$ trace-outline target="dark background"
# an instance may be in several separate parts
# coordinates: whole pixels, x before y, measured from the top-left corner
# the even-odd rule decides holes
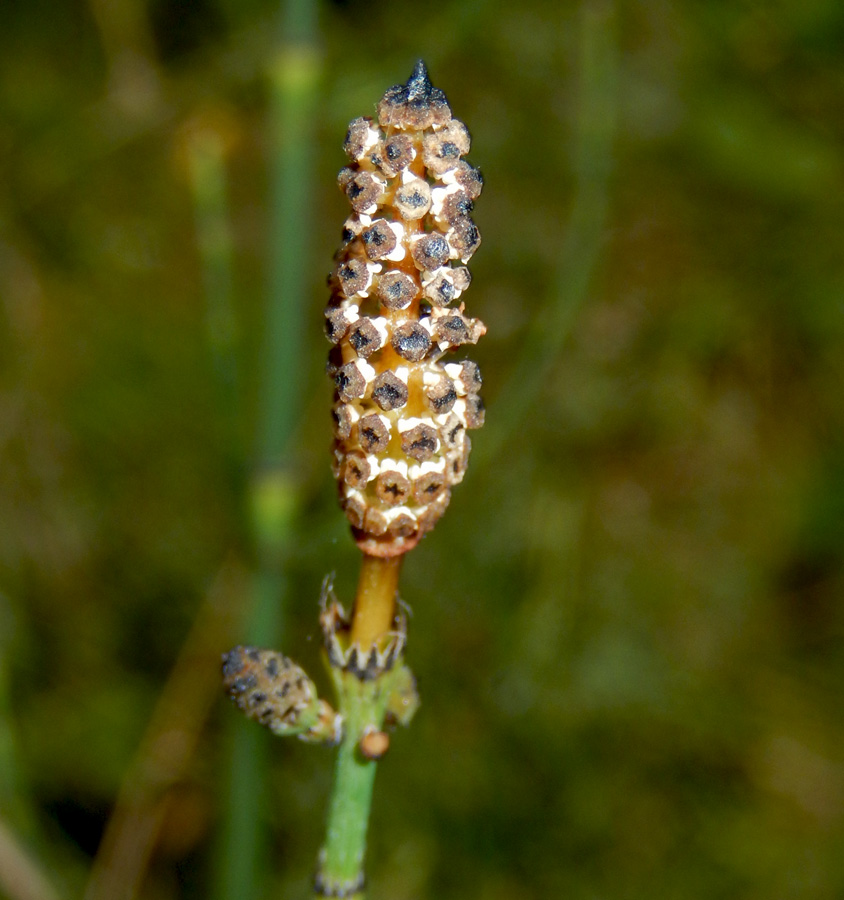
[[[839,2],[583,2],[321,3],[314,38],[320,84],[311,124],[304,362],[295,384],[298,421],[286,460],[296,527],[285,537],[282,648],[320,677],[316,609],[322,576],[334,570],[342,598],[351,598],[358,559],[335,501],[328,464],[330,384],[323,375],[325,279],[348,206],[334,185],[345,129],[422,58],[475,139],[470,157],[487,179],[474,215],[483,235],[466,308],[489,328],[474,354],[484,373],[488,425],[474,436],[475,456],[445,518],[406,562],[401,594],[412,609],[408,655],[424,701],[410,730],[397,734],[377,779],[369,858],[371,897],[606,900],[835,898],[844,895],[844,610],[844,378],[844,6]],[[297,35],[267,0],[35,0],[0,4],[0,825],[25,863],[11,878],[48,900],[31,869],[40,868],[63,896],[79,896],[121,785],[125,804],[157,748],[172,762],[165,726],[149,725],[181,650],[182,673],[171,716],[193,736],[165,787],[138,802],[157,824],[124,822],[129,847],[154,839],[139,895],[150,900],[219,896],[231,733],[239,724],[217,686],[217,658],[245,633],[255,555],[247,501],[259,404],[271,208],[270,68]],[[269,834],[260,897],[306,897],[331,779],[331,751],[275,739],[268,748],[264,802],[252,810]],[[230,339],[241,380],[227,395],[215,370],[188,157],[196,131],[217,136],[224,155],[232,270]],[[119,874],[124,863],[102,854],[98,865]],[[210,603],[219,619],[202,626]]]

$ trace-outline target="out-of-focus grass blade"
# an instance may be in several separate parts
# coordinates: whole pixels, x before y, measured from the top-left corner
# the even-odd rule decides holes
[[[312,0],[288,0],[282,11],[280,48],[269,69],[271,92],[271,221],[269,245],[268,299],[265,326],[255,454],[257,463],[250,488],[250,522],[256,547],[258,568],[253,579],[251,619],[246,638],[251,644],[275,646],[283,627],[285,585],[283,562],[296,516],[297,502],[295,482],[290,473],[290,441],[300,413],[299,400],[303,392],[303,326],[308,306],[306,293],[311,235],[310,203],[313,117],[317,99],[321,62],[316,46],[316,8]],[[265,867],[262,812],[267,769],[267,736],[248,722],[236,721],[232,738],[227,806],[215,891],[220,900],[241,900],[258,896]]]

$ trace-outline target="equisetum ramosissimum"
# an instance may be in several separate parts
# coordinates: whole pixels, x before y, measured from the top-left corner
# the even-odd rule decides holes
[[[480,369],[459,354],[465,345],[474,345],[487,330],[480,320],[466,315],[463,297],[472,279],[467,265],[481,241],[470,214],[483,186],[481,174],[464,159],[470,148],[469,132],[452,114],[444,93],[432,85],[421,60],[406,83],[389,88],[377,105],[376,116],[352,120],[343,145],[349,161],[337,179],[351,206],[329,281],[330,297],[325,313],[325,332],[332,345],[327,368],[334,382],[332,462],[341,504],[363,557],[355,604],[348,615],[326,580],[319,617],[324,637],[324,654],[336,698],[334,706],[318,697],[316,685],[297,664],[276,651],[240,646],[223,656],[224,683],[235,704],[249,717],[279,735],[296,735],[306,741],[338,745],[335,781],[329,805],[327,830],[314,881],[317,896],[363,900],[363,862],[375,767],[390,747],[389,730],[409,724],[418,705],[415,681],[404,660],[406,618],[396,599],[403,556],[435,525],[449,504],[452,488],[463,479],[471,448],[468,432],[484,424]]]

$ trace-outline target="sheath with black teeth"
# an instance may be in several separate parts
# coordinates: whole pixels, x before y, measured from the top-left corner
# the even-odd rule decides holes
[[[350,162],[337,179],[352,208],[330,280],[331,298],[325,313],[327,337],[333,346],[328,369],[335,382],[333,469],[338,480],[341,504],[362,550],[371,555],[387,557],[406,553],[437,522],[449,503],[452,487],[462,480],[471,446],[467,431],[484,424],[478,365],[467,360],[449,362],[449,353],[477,341],[487,330],[481,321],[467,316],[460,298],[472,280],[466,265],[480,243],[480,233],[469,215],[482,187],[481,173],[462,159],[471,147],[466,125],[453,117],[445,95],[430,82],[425,65],[420,60],[406,84],[390,87],[377,106],[377,118],[361,117],[351,122],[344,146]]]

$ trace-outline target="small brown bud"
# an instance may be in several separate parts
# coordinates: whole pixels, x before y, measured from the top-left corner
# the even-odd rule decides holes
[[[360,740],[360,749],[362,754],[366,759],[373,760],[379,760],[387,753],[390,743],[390,739],[388,734],[382,731],[371,729],[365,731]]]

